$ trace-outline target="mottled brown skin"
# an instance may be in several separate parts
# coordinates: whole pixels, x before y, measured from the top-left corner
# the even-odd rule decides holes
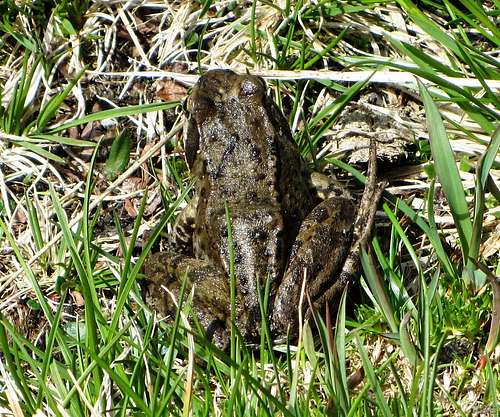
[[[375,191],[374,152],[371,164],[371,195],[363,198],[372,202],[357,213],[358,202],[341,190],[315,207],[308,174],[285,119],[266,93],[266,85],[262,79],[248,74],[240,75],[224,69],[206,72],[194,87],[187,104],[189,119],[185,132],[186,159],[196,181],[196,193],[191,209],[192,213],[179,216],[174,240],[165,251],[153,255],[145,265],[145,300],[161,314],[174,314],[175,306],[168,295],[160,287],[165,286],[178,297],[183,278],[187,278],[187,290],[194,288],[193,310],[208,334],[219,348],[227,346],[230,313],[229,280],[230,271],[229,258],[230,245],[225,205],[230,209],[236,283],[236,325],[246,340],[253,340],[259,333],[261,322],[258,290],[269,278],[271,287],[270,322],[275,335],[297,332],[298,307],[304,270],[307,270],[306,289],[313,302],[324,303],[333,299],[338,291],[326,300],[325,295],[340,276],[343,287],[358,271],[360,261],[356,259],[361,237],[365,239],[373,223],[373,217],[380,193]]]

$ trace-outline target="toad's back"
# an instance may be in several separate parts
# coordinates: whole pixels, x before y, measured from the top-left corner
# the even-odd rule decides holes
[[[208,259],[219,259],[224,269],[228,270],[227,260],[225,208],[226,201],[231,211],[236,262],[240,280],[256,283],[255,275],[267,275],[273,278],[282,274],[292,244],[302,221],[313,206],[313,200],[309,190],[304,166],[285,119],[267,95],[264,81],[257,76],[236,74],[230,71],[217,70],[206,73],[194,87],[188,103],[190,117],[185,139],[186,156],[194,174],[198,179],[197,187],[199,199],[196,216],[196,227],[193,237],[195,256]]]

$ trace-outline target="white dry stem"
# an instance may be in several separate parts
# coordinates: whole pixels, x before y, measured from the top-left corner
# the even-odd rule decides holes
[[[6,414],[0,414],[6,416],[11,414],[16,417],[24,417],[24,413],[22,411],[19,400],[20,394],[17,388],[16,384],[12,379],[11,374],[5,368],[3,358],[0,362],[0,374],[2,377],[2,381],[4,386],[3,389],[7,398],[7,401],[10,407],[10,408]],[[2,412],[2,408],[0,408],[0,412]]]
[[[129,19],[128,12],[125,12],[121,6],[118,10],[118,14],[131,38],[133,44],[143,61],[142,64],[147,67],[151,67],[151,63],[145,52],[135,32]]]
[[[197,14],[192,13],[192,5],[188,2],[182,2],[176,10],[168,5],[168,15],[170,19],[170,25],[165,29],[161,31],[153,37],[148,54],[150,57],[157,53],[157,65],[160,67],[176,61],[183,55],[188,62],[187,56],[185,52],[183,39],[185,39],[186,31],[194,25],[197,19]]]
[[[349,72],[324,70],[320,71],[306,70],[295,71],[277,70],[252,70],[251,73],[269,80],[288,81],[310,80],[323,81],[332,81],[342,83],[351,83],[366,80],[370,83],[392,85],[398,87],[410,87],[417,88],[417,80],[428,86],[432,86],[433,83],[425,79],[419,77],[409,72],[397,71],[353,71]],[[137,77],[146,78],[159,79],[167,77],[187,85],[194,85],[200,76],[190,74],[167,71],[150,71],[116,72],[88,71],[88,74],[117,78]],[[477,79],[442,76],[442,79],[455,85],[460,87],[475,88],[482,88],[482,84]],[[493,92],[500,92],[500,80],[487,80],[483,80]],[[205,67],[204,70],[215,69],[212,67]]]
[[[91,417],[98,417],[103,415],[99,413],[95,410],[90,401],[87,397],[81,386],[78,384],[78,380],[75,377],[71,369],[67,369],[68,375],[72,382],[75,388],[79,395],[79,398],[85,405],[90,412]]]

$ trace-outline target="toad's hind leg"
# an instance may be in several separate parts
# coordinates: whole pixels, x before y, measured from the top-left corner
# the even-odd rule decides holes
[[[384,188],[384,184],[377,184],[376,175],[376,155],[375,144],[371,143],[368,178],[358,210],[356,201],[343,193],[325,200],[313,209],[303,223],[293,247],[289,265],[275,298],[271,320],[272,328],[275,334],[282,335],[288,332],[297,333],[298,310],[303,277],[306,276],[306,294],[310,297],[314,308],[320,308],[338,297],[344,288],[358,275],[360,268],[359,252],[362,245],[368,240],[373,224],[378,201]],[[307,309],[306,318],[310,315],[311,310]]]
[[[318,308],[335,299],[337,299],[344,289],[347,286],[356,279],[360,272],[361,267],[360,262],[360,250],[367,245],[373,228],[377,207],[383,192],[387,185],[386,181],[378,182],[376,168],[376,148],[375,141],[372,139],[370,143],[370,153],[367,179],[363,194],[352,230],[352,242],[338,277],[332,285],[318,297],[314,297],[314,302],[313,307]],[[311,290],[311,294],[315,294],[314,289],[317,293],[317,286]],[[306,315],[306,319],[311,313],[310,308]]]
[[[184,280],[186,281],[184,301],[193,291],[192,308],[193,312],[203,328],[208,338],[221,350],[225,350],[228,346],[229,338],[227,330],[230,316],[229,289],[223,272],[205,260],[197,259],[167,249],[167,251],[155,253],[149,257],[144,268],[144,279],[141,283],[143,298],[148,305],[160,315],[174,317],[180,300],[181,290]]]
[[[342,268],[343,263],[347,256],[352,239],[352,226],[356,213],[355,201],[347,196],[341,196],[325,200],[314,208],[302,224],[292,250],[289,264],[275,297],[271,322],[273,332],[278,335],[283,335],[289,332],[294,336],[296,335],[301,291],[304,274],[306,278],[305,286],[307,295],[314,301],[321,291],[326,291],[326,287]]]

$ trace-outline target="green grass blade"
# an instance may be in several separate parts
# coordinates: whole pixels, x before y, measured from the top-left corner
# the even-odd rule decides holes
[[[334,362],[335,367],[333,371],[337,377],[334,379],[335,385],[335,390],[336,398],[345,416],[351,407],[351,404],[347,379],[346,338],[345,339],[346,327],[346,309],[347,287],[343,292],[338,311],[334,336],[334,353],[333,351],[335,361]]]
[[[483,189],[486,187],[487,180],[490,170],[493,166],[498,155],[500,144],[500,126],[498,126],[492,136],[492,138],[481,161],[479,172],[480,182]]]
[[[417,319],[417,310],[415,305],[403,282],[394,269],[394,261],[391,261],[391,266],[384,255],[378,239],[375,237],[372,241],[372,246],[375,252],[379,264],[388,280],[388,284],[392,295],[391,299],[392,299],[397,303],[393,306],[395,311],[403,307],[410,310],[414,318]],[[395,233],[390,233],[393,237],[391,244],[395,246]],[[390,251],[395,252],[395,249],[390,249]],[[393,257],[391,253],[391,259]]]
[[[52,310],[48,304],[31,267],[27,263],[21,253],[19,246],[10,232],[4,221],[0,217],[0,230],[3,230],[4,235],[6,236],[27,279],[43,311],[46,318],[52,326],[54,322]],[[60,336],[58,332],[58,342],[66,363],[70,363],[72,356],[64,340]]]
[[[378,305],[387,321],[392,332],[397,333],[399,328],[399,324],[395,318],[395,313],[391,303],[382,279],[376,269],[373,260],[372,256],[368,254],[365,248],[361,248],[361,262],[363,269],[366,282],[368,283]]]
[[[123,277],[127,277],[129,273],[132,258],[134,250],[136,246],[138,236],[140,227],[143,219],[144,211],[146,207],[148,194],[147,190],[146,190],[140,204],[138,212],[134,223],[134,227],[132,233],[130,237],[128,246],[126,246],[124,241],[122,246],[124,255],[124,260],[122,274]],[[118,293],[122,293],[126,281],[121,280],[119,290],[118,288]],[[121,233],[120,239],[125,241],[124,233]],[[121,230],[121,226],[118,224],[117,230]]]
[[[57,216],[64,240],[70,253],[71,260],[76,270],[85,302],[85,323],[86,331],[85,342],[87,349],[95,354],[99,353],[99,343],[100,337],[98,333],[98,321],[104,323],[105,321],[102,314],[98,297],[93,284],[93,272],[89,267],[85,253],[85,247],[89,242],[83,242],[84,250],[83,259],[72,232],[69,226],[67,216],[51,183],[49,183],[49,190],[53,204],[54,210]],[[94,373],[92,383],[97,391],[102,384],[102,376],[98,368]],[[82,219],[84,228],[88,221],[87,215]],[[85,235],[86,231],[84,229],[83,241],[87,240]],[[84,201],[88,200],[88,194]]]
[[[487,132],[493,132],[496,126],[491,120],[496,120],[500,117],[500,113],[495,109],[489,107],[467,89],[463,88],[458,85],[435,74],[434,72],[425,70],[417,67],[406,64],[401,64],[378,59],[364,59],[357,61],[358,65],[383,65],[401,70],[402,71],[409,72],[419,77],[421,77],[435,84],[445,91],[448,96],[444,99],[453,101],[464,110],[470,118],[477,122]]]
[[[53,352],[56,339],[56,332],[60,331],[59,327],[64,305],[64,302],[66,298],[66,291],[60,298],[58,307],[54,318],[54,322],[47,337],[43,360],[41,373],[39,377],[39,381],[42,386],[39,390],[36,405],[37,410],[41,407],[44,394],[48,398],[52,397],[46,384],[47,376],[50,365],[54,359]]]
[[[443,394],[447,399],[454,407],[455,410],[457,414],[451,414],[453,415],[457,415],[461,417],[471,417],[471,415],[467,414],[463,411],[461,406],[456,400],[448,388],[446,388],[442,385],[438,379],[437,378],[436,383],[436,384],[440,389]]]
[[[492,410],[492,416],[498,417],[500,414],[500,407],[498,395],[498,372],[495,372],[492,366],[490,359],[487,356],[486,361],[486,372],[488,384],[485,394],[489,396]]]
[[[433,39],[443,45],[450,50],[454,52],[454,54],[460,57],[461,55],[461,51],[457,46],[457,42],[450,36],[446,32],[442,30],[440,26],[427,17],[416,5],[409,0],[397,0],[397,3],[407,12],[409,17]]]
[[[41,231],[37,212],[34,206],[31,198],[25,192],[25,198],[28,214],[28,223],[30,227],[35,245],[36,249],[39,250],[44,246],[44,242],[42,237],[42,233]],[[42,258],[43,263],[45,262],[46,256],[45,254]],[[33,193],[37,193],[36,188]]]
[[[85,302],[86,320],[86,325],[90,326],[90,332],[88,332],[88,347],[97,350],[97,329],[96,314],[99,309],[99,301],[94,288],[92,288],[92,279],[88,276],[88,272],[85,268],[85,262],[80,255],[80,250],[77,246],[70,227],[69,226],[67,216],[54,189],[49,182],[49,190],[54,207],[64,239],[70,252],[73,263],[79,277]],[[105,321],[104,320],[101,314],[101,321]]]
[[[463,55],[466,63],[469,67],[478,81],[479,81],[485,92],[487,99],[482,101],[486,102],[490,101],[495,108],[500,109],[500,101],[495,93],[490,88],[484,78],[491,76],[485,69],[483,62],[475,60],[468,54],[464,51]]]
[[[37,133],[40,132],[41,133],[45,128],[47,124],[55,115],[60,108],[62,104],[71,91],[83,75],[87,69],[87,67],[83,67],[78,73],[68,84],[61,93],[57,94],[48,101],[43,108],[41,108],[36,122],[37,128]]]
[[[229,271],[230,293],[230,317],[231,321],[230,342],[230,356],[233,361],[236,361],[236,332],[236,279],[234,265],[234,250],[232,228],[232,220],[230,207],[228,206],[227,202],[224,203],[226,226],[227,224],[228,254]],[[235,377],[234,370],[231,368],[231,384],[234,385]]]
[[[345,93],[344,93],[332,103],[320,111],[308,124],[308,130],[314,133],[311,139],[312,144],[315,145],[320,139],[323,136],[324,132],[330,128],[340,115],[345,106],[352,100],[354,96],[360,92],[362,88],[366,85],[370,78],[357,82]],[[324,122],[320,123],[325,117],[326,119]],[[318,128],[314,130],[315,126],[319,126]]]
[[[327,44],[324,49],[323,49],[318,53],[314,50],[314,56],[309,61],[305,62],[302,69],[307,70],[311,68],[319,61],[325,56],[329,54],[337,45],[344,37],[351,27],[345,27],[342,31]]]
[[[28,73],[28,62],[30,57],[30,53],[26,53],[23,60],[23,66],[21,76],[15,87],[6,112],[7,120],[4,126],[6,133],[16,134],[20,134],[22,130],[22,120],[24,113],[24,108],[26,103],[26,99],[34,73],[39,63],[39,59],[36,60]]]
[[[441,349],[446,339],[446,333],[442,333],[441,337],[434,352],[432,356],[432,366],[430,369],[430,373],[429,377],[427,381],[427,416],[431,416],[434,415],[434,407],[433,394],[435,385],[437,378],[437,373],[439,362],[440,357]],[[435,278],[436,284],[438,279]],[[436,274],[436,278],[437,278],[438,274]]]
[[[170,205],[168,209],[162,217],[160,221],[151,234],[150,238],[136,262],[129,275],[117,295],[116,305],[111,323],[109,327],[109,337],[112,337],[118,326],[120,315],[128,298],[129,293],[137,278],[146,258],[150,254],[151,249],[159,235],[171,218],[178,207],[185,199],[192,186],[187,187],[174,203]]]
[[[486,151],[480,159],[476,169],[475,186],[475,201],[473,227],[471,246],[469,253],[469,258],[467,262],[467,268],[470,273],[474,274],[476,288],[480,288],[485,283],[486,276],[481,272],[483,280],[479,281],[478,272],[474,267],[472,260],[479,261],[478,257],[482,237],[483,219],[485,204],[485,193],[488,182],[490,169],[492,168],[500,146],[500,125],[495,131],[489,144]]]
[[[438,110],[426,88],[419,82],[419,87],[426,113],[427,119],[427,123],[430,139],[431,150],[435,163],[435,170],[441,184],[451,210],[460,239],[463,257],[464,262],[467,259],[469,251],[472,234],[472,224],[470,219],[464,191],[453,153],[451,148]]]
[[[404,231],[396,217],[392,211],[386,203],[384,203],[383,206],[384,211],[388,217],[392,224],[393,229],[397,234],[401,240],[404,244],[411,258],[416,269],[418,274],[422,274],[422,269],[419,258],[415,251],[413,246],[409,239],[406,235]]]
[[[19,141],[14,142],[18,145],[23,147],[39,155],[42,157],[64,165],[66,164],[66,161],[62,158],[48,151],[44,148],[29,142]]]
[[[0,311],[0,343],[1,351],[3,356],[2,360],[5,360],[6,364],[11,376],[20,392],[23,398],[26,409],[30,415],[34,413],[36,400],[33,397],[20,367],[17,365],[12,351],[17,351],[15,345],[9,346],[7,335],[3,322],[4,318]]]
[[[500,283],[497,276],[496,276],[485,267],[482,267],[492,287],[493,296],[491,318],[490,329],[487,342],[485,348],[486,352],[489,353],[493,352],[500,342]],[[497,267],[497,274],[500,267],[500,263]]]
[[[440,73],[450,77],[460,77],[463,75],[461,72],[449,67],[433,57],[433,56],[413,46],[389,36],[389,40],[393,46],[399,50],[401,54],[409,58],[419,66],[421,70],[427,71],[435,74]]]
[[[131,387],[129,382],[124,374],[120,375],[116,372],[109,366],[107,362],[100,358],[95,352],[89,351],[88,353],[91,355],[92,359],[96,362],[100,369],[106,372],[108,375],[118,387],[119,389],[133,400],[135,404],[145,415],[149,417],[153,417],[153,414],[146,404],[143,399],[139,397]]]
[[[96,142],[89,141],[81,139],[76,139],[57,135],[39,134],[26,136],[24,135],[6,135],[2,138],[15,144],[21,145],[25,143],[38,144],[46,144],[51,142],[64,145],[79,147],[96,147]]]
[[[372,389],[374,390],[375,398],[375,403],[377,406],[380,413],[385,417],[389,417],[393,416],[385,399],[379,382],[374,369],[369,359],[360,337],[356,332],[354,335],[358,349],[359,354],[360,354],[365,372]]]
[[[79,147],[95,147],[97,142],[94,142],[82,139],[76,139],[57,135],[47,134],[35,134],[25,138],[29,139],[27,140],[47,141],[56,143],[64,145]]]
[[[434,383],[430,379],[432,375],[431,360],[431,331],[432,324],[431,309],[431,305],[434,293],[435,284],[431,284],[428,288],[422,276],[420,279],[421,290],[419,299],[420,303],[420,308],[423,319],[421,325],[421,338],[420,345],[423,352],[423,376],[424,374],[423,384],[421,389],[420,416],[423,417],[432,416],[432,409],[430,409],[431,399],[430,395],[432,391],[428,388]],[[436,271],[433,280],[437,282],[439,275],[439,271]]]
[[[476,18],[480,24],[475,24],[474,20],[468,17],[467,15],[451,4],[450,5],[453,9],[455,13],[465,20],[469,25],[473,27],[492,42],[496,44],[497,47],[500,46],[500,32],[498,28],[490,19],[481,6],[480,2],[475,2],[468,0],[460,0],[460,3],[468,9],[472,16]]]
[[[79,376],[75,383],[72,382],[71,388],[60,397],[63,398],[62,405],[63,408],[67,408],[70,402],[76,402],[75,399],[76,398],[75,394],[78,392],[77,387],[81,388],[89,377],[89,376],[94,370],[97,365],[97,363],[92,360]],[[105,345],[101,347],[99,354],[101,358],[105,358],[114,347],[122,340],[124,335],[128,330],[132,323],[128,322],[129,323],[125,323],[118,333]]]
[[[52,363],[50,369],[51,380],[60,398],[64,398],[68,392],[68,387],[67,380],[71,381],[71,389],[77,389],[70,377],[64,372],[65,370],[60,367],[56,366],[56,364]],[[88,414],[85,409],[80,398],[75,398],[71,403],[62,406],[65,408],[69,408],[69,416],[82,417],[87,416]]]
[[[127,116],[141,113],[166,110],[177,107],[180,103],[177,101],[170,101],[172,102],[155,103],[135,105],[119,108],[109,109],[97,112],[72,121],[63,124],[55,128],[49,130],[48,134],[53,134],[72,127],[91,122],[96,121]]]
[[[413,341],[412,340],[408,327],[411,315],[411,312],[407,312],[403,318],[400,323],[399,332],[399,337],[402,350],[405,356],[413,367],[415,367],[421,363],[420,357]]]

